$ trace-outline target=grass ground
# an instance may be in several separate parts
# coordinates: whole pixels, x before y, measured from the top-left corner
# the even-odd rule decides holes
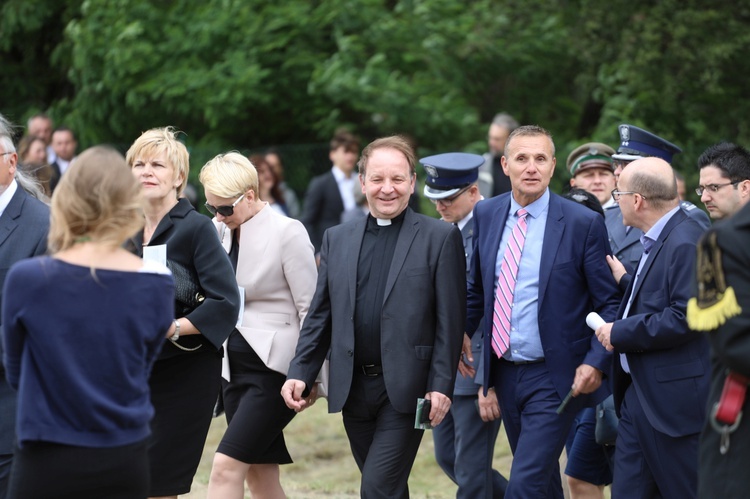
[[[326,400],[320,400],[313,407],[297,416],[286,429],[285,436],[289,450],[296,463],[281,467],[281,478],[284,489],[290,499],[301,499],[325,497],[335,499],[359,498],[359,472],[351,455],[340,414],[328,414]],[[445,475],[435,462],[432,435],[426,430],[409,482],[411,497],[417,499],[446,499],[455,497],[456,487]],[[212,458],[226,427],[224,416],[214,419],[206,444],[203,457],[190,494],[181,497],[191,499],[205,498]],[[507,476],[510,466],[510,451],[502,430],[497,442],[495,454],[495,468]]]
[[[281,466],[281,482],[289,499],[315,499],[323,497],[333,499],[355,499],[359,497],[359,472],[352,457],[340,414],[328,414],[326,400],[321,399],[314,406],[295,417],[285,431],[286,442],[295,464]],[[409,480],[410,494],[413,499],[450,499],[455,498],[457,488],[440,469],[435,460],[433,440],[430,432],[426,430]],[[213,420],[199,468],[193,482],[191,493],[180,497],[184,499],[205,499],[213,455],[226,429],[226,422],[223,416]],[[512,458],[505,433],[502,428],[495,446],[494,467],[508,478]],[[561,459],[561,471],[565,465],[565,453]],[[610,493],[607,486],[604,497],[609,499]]]

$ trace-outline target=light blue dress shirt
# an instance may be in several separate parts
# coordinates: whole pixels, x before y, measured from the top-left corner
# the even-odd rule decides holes
[[[550,194],[548,188],[540,198],[525,207],[520,206],[511,195],[510,211],[506,221],[496,259],[495,272],[495,293],[507,242],[518,220],[517,211],[524,207],[527,211],[527,232],[519,267],[512,305],[510,345],[503,358],[513,361],[531,361],[544,359],[544,354],[538,327],[539,275],[543,244],[549,207]]]

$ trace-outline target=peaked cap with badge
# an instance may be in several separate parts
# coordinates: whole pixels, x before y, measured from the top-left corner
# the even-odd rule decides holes
[[[449,198],[478,180],[480,166],[484,164],[484,159],[481,155],[467,153],[451,152],[424,157],[419,160],[427,174],[424,190],[424,195],[430,199],[437,200]]]
[[[566,166],[572,177],[574,177],[583,170],[595,168],[607,169],[614,172],[612,161],[612,155],[616,153],[613,148],[605,144],[596,142],[589,142],[578,147],[571,152],[567,159]]]
[[[616,154],[611,157],[618,160],[632,161],[646,157],[657,157],[662,159],[671,164],[673,156],[683,151],[679,147],[652,133],[635,126],[626,124],[621,124],[618,128],[621,142]]]

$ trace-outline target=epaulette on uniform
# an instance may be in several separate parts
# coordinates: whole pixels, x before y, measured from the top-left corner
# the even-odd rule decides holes
[[[717,243],[717,234],[715,230],[709,230],[701,239],[697,246],[696,277],[698,288],[698,296],[690,299],[687,306],[687,321],[690,328],[696,331],[712,331],[722,325],[729,319],[743,312],[737,301],[734,290],[731,286],[727,286],[721,259],[721,251]]]
[[[681,208],[685,210],[686,211],[690,211],[696,208],[696,206],[692,203],[684,201],[681,201],[680,204]]]

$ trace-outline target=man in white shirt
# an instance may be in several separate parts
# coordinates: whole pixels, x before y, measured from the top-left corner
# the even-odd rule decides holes
[[[303,213],[300,219],[307,229],[316,252],[320,251],[323,234],[325,230],[340,223],[342,214],[346,211],[354,209],[357,205],[354,194],[357,183],[357,176],[354,171],[359,156],[360,148],[359,138],[348,132],[340,132],[335,135],[330,143],[329,157],[333,164],[330,171],[315,177],[310,182],[304,201]]]
[[[75,158],[77,143],[74,132],[69,127],[61,126],[54,130],[52,134],[52,147],[56,155],[56,160],[51,165],[54,171],[55,175],[50,182],[50,187],[53,191],[62,176]]]

